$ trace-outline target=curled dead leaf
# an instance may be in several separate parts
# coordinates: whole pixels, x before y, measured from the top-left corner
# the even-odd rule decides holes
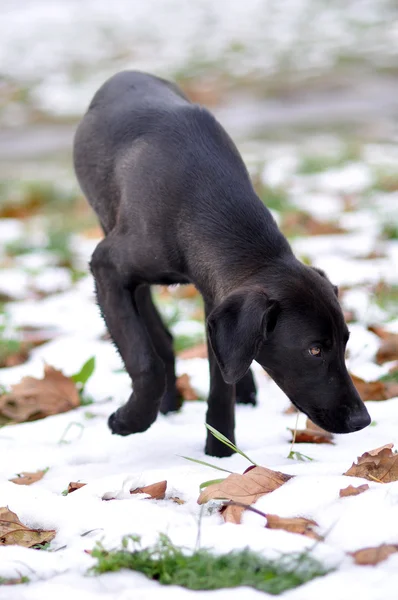
[[[130,491],[131,494],[148,494],[151,499],[164,499],[166,491],[167,485],[167,481],[166,480],[140,488],[136,488]]]
[[[355,387],[363,401],[383,401],[394,397],[398,395],[398,383],[393,381],[384,381],[380,380],[368,382],[352,374],[350,374]]]
[[[387,544],[383,544],[377,547],[370,547],[361,549],[355,552],[349,554],[354,558],[354,562],[359,565],[376,565],[385,560],[393,554],[398,552],[398,545]]]
[[[15,513],[9,510],[8,507],[0,507],[0,545],[17,545],[29,548],[37,545],[41,545],[50,541],[54,538],[56,534],[55,530],[41,530],[31,529],[22,524]]]
[[[44,366],[44,379],[38,379],[30,376],[24,377],[20,383],[12,386],[12,392],[0,396],[0,415],[16,423],[35,420],[68,411],[80,405],[80,399],[78,391],[74,382],[60,371],[48,365]]]
[[[290,429],[295,443],[308,443],[321,444],[325,443],[330,444],[334,444],[333,439],[333,434],[325,431],[320,431],[313,429],[305,428],[307,429],[299,430]]]
[[[19,485],[30,485],[42,479],[45,474],[48,470],[42,470],[35,472],[24,472],[20,473],[17,477],[10,479],[9,481]]]
[[[316,540],[321,540],[323,539],[319,534],[314,531],[314,527],[318,527],[318,525],[315,521],[301,517],[296,517],[288,518],[282,517],[272,514],[267,514],[267,521],[266,528],[271,529],[281,529],[293,533],[297,533]]]
[[[369,485],[368,484],[364,484],[357,487],[350,485],[340,490],[339,495],[340,497],[344,497],[355,496],[360,494],[368,490],[369,489]]]
[[[398,454],[392,451],[393,444],[387,444],[387,445],[365,453],[357,459],[357,463],[353,463],[350,469],[344,473],[344,475],[364,478],[373,481],[381,483],[388,483],[398,480]]]
[[[190,378],[187,374],[183,374],[177,378],[176,382],[176,386],[178,394],[186,401],[193,401],[198,400],[199,397],[196,391],[191,386]]]
[[[85,484],[87,483],[75,482],[71,482],[68,484],[67,493],[69,494],[87,485]]]
[[[251,468],[241,475],[233,473],[221,482],[210,485],[202,491],[198,499],[198,504],[203,504],[211,500],[218,499],[230,500],[248,505],[255,503],[260,497],[275,490],[292,478],[292,476],[259,466]],[[225,522],[240,523],[243,511],[246,509],[240,506],[228,505],[221,511]]]
[[[397,359],[398,359],[398,334],[391,332],[387,331],[381,327],[373,326],[369,326],[368,329],[374,333],[382,340],[382,344],[376,354],[376,362],[379,364]]]

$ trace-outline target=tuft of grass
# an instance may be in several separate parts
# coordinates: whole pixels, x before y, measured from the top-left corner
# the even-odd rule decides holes
[[[288,199],[288,195],[285,189],[281,187],[273,187],[265,185],[262,185],[258,192],[259,197],[268,209],[274,210],[280,212],[284,212],[287,210],[291,209],[291,205]]]
[[[304,155],[301,160],[297,170],[298,174],[307,175],[319,173],[327,170],[337,168],[342,166],[348,162],[356,161],[361,158],[360,147],[354,144],[349,144],[342,152],[336,155],[319,154],[309,155]]]
[[[381,280],[376,286],[373,291],[373,300],[382,308],[387,311],[391,309],[395,310],[398,303],[398,285],[390,285]]]
[[[140,572],[163,585],[177,585],[193,590],[211,590],[247,586],[276,595],[299,586],[317,577],[323,576],[329,572],[308,553],[281,556],[278,560],[268,560],[247,549],[236,551],[223,555],[216,555],[205,549],[200,549],[190,553],[179,547],[174,546],[166,535],[161,534],[157,543],[151,548],[141,548],[139,536],[128,536],[122,539],[122,548],[108,551],[98,542],[91,555],[98,561],[91,569],[92,574],[99,574],[127,569]],[[133,545],[132,552],[127,549],[131,541]]]
[[[80,395],[80,406],[88,406],[94,403],[94,399],[85,394],[85,387],[87,382],[93,374],[95,370],[96,362],[95,356],[93,356],[84,363],[79,372],[72,375],[71,378],[75,383]]]
[[[391,240],[397,240],[398,238],[398,223],[392,222],[388,223],[383,224],[382,232],[382,236],[384,239]]]
[[[380,378],[380,381],[385,382],[394,382],[398,383],[398,370],[394,370],[386,374]]]
[[[190,336],[186,335],[180,335],[174,336],[173,343],[174,351],[177,353],[195,346],[196,345],[204,342],[204,335],[198,334]]]
[[[29,583],[30,579],[26,576],[21,576],[17,578],[8,578],[0,577],[0,586],[3,585],[15,585]]]

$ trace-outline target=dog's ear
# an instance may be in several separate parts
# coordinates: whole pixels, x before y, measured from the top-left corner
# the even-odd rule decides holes
[[[316,267],[310,267],[320,275],[326,279],[330,282],[333,288],[335,294],[338,298],[339,293],[338,286],[332,284],[329,279],[325,272],[323,270]]]
[[[265,293],[259,290],[241,290],[230,295],[217,307],[212,311],[207,320],[208,333],[211,345],[224,379],[226,383],[233,384],[240,380],[248,370],[258,351],[260,345],[272,331],[275,327],[277,316],[279,312],[279,305],[277,301],[270,300]]]

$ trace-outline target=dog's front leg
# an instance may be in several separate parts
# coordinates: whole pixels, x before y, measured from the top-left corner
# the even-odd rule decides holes
[[[124,435],[145,431],[156,419],[165,389],[165,369],[162,361],[156,353],[147,330],[137,308],[134,297],[138,286],[134,279],[134,270],[123,251],[126,247],[119,238],[111,234],[96,247],[90,266],[95,279],[98,302],[109,331],[119,351],[133,383],[134,390],[127,403],[110,416],[109,425],[113,433]]]
[[[207,340],[210,374],[210,389],[208,399],[208,408],[206,418],[207,423],[216,429],[235,444],[235,436],[234,432],[235,424],[235,385],[230,385],[225,382],[223,378],[211,346],[208,335]],[[232,455],[233,451],[227,446],[218,440],[208,431],[207,436],[205,450],[206,454],[219,457],[224,457]],[[206,320],[213,307],[209,303],[205,303]]]

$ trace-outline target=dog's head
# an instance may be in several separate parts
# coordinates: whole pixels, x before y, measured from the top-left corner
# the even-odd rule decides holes
[[[370,417],[352,382],[345,364],[345,350],[349,334],[337,297],[337,289],[332,285],[323,272],[303,265],[295,261],[295,268],[285,272],[282,268],[277,280],[271,278],[271,284],[247,286],[232,293],[210,314],[207,322],[210,341],[224,379],[228,383],[236,383],[247,371],[252,361],[256,360],[269,374],[296,407],[306,414],[313,422],[330,432],[347,433],[359,430],[370,424]]]

